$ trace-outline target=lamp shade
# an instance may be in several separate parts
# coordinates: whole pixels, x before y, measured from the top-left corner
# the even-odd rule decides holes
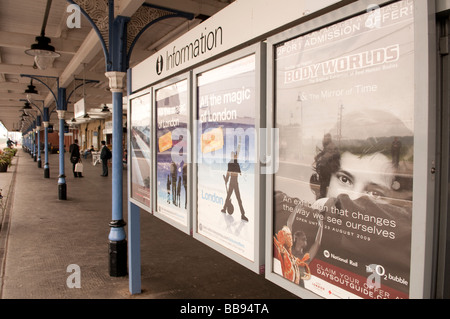
[[[38,94],[38,92],[35,88],[35,86],[31,83],[25,91],[24,93],[27,94]]]
[[[49,44],[51,42],[50,38],[43,36],[39,36],[35,38],[37,42],[37,43],[32,44],[30,49],[26,50],[25,53],[31,56],[48,57],[50,57],[55,58],[60,56],[60,54],[56,52],[55,53],[55,48]]]
[[[31,83],[25,91],[24,93],[26,94],[27,100],[31,103],[33,102],[34,98],[34,97],[38,95],[38,91],[36,90],[34,85]]]
[[[32,108],[29,102],[25,102],[25,104],[23,108],[21,109],[23,110],[32,109]]]
[[[41,70],[45,70],[51,66],[53,65],[53,60],[54,62],[55,57],[47,56],[36,56],[34,57],[35,65]]]

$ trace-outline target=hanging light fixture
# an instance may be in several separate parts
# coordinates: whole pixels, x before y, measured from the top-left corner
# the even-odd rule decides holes
[[[101,112],[104,113],[110,112],[110,111],[107,105],[105,104],[102,109]]]
[[[38,94],[38,90],[37,92],[35,85],[34,87],[33,82],[32,78],[29,86],[28,84],[28,88],[25,90],[24,94],[26,94],[27,99],[31,104],[34,100],[35,96],[39,95]]]
[[[23,113],[19,116],[23,117],[30,116],[24,112],[26,111],[21,110],[22,112]]]
[[[29,102],[25,102],[25,104],[23,108],[20,110],[31,110],[32,108]]]
[[[60,56],[60,53],[56,52],[54,47],[50,45],[51,39],[45,36],[45,30],[50,9],[52,0],[48,0],[47,3],[43,24],[41,30],[41,35],[35,38],[37,43],[32,44],[30,49],[26,50],[25,53],[31,56],[35,56],[35,61],[34,61],[39,69],[44,70],[52,64],[54,59]]]

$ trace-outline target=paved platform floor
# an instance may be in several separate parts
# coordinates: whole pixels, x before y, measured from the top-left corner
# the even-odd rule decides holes
[[[101,165],[93,166],[90,158],[84,162],[84,178],[74,178],[67,155],[65,165],[67,180],[67,200],[59,200],[57,183],[59,171],[57,154],[50,155],[50,178],[44,178],[44,172],[29,154],[20,149],[7,173],[0,173],[0,187],[3,191],[0,239],[0,299],[237,299],[298,299],[297,297],[198,241],[146,212],[141,211],[141,241],[142,293],[134,295],[129,294],[128,277],[110,277],[108,269],[108,245],[109,223],[111,219],[111,174],[107,177],[101,177]],[[71,274],[67,269],[72,263],[80,267],[81,288],[69,288],[66,281]],[[124,170],[124,220],[127,216],[126,175]]]

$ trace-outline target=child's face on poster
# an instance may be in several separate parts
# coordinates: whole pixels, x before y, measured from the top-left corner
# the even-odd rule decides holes
[[[344,152],[341,157],[341,165],[339,170],[332,175],[328,189],[327,197],[336,197],[341,194],[347,194],[353,200],[365,195],[377,200],[381,198],[389,195],[394,176],[391,161],[384,155],[378,153],[361,157],[348,152]]]

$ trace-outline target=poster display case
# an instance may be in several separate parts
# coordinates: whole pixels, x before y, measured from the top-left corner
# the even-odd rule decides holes
[[[128,140],[129,150],[128,158],[129,166],[129,175],[128,177],[131,182],[129,184],[129,198],[133,203],[146,210],[152,213],[152,184],[151,180],[152,172],[152,134],[152,92],[150,88],[130,97],[130,107],[128,119],[129,135]]]
[[[417,112],[417,58],[415,1],[403,0],[362,11],[360,6],[354,4],[356,15],[348,15],[351,10],[334,12],[334,23],[323,23],[327,20],[332,21],[332,15],[286,31],[268,40],[268,68],[273,75],[268,86],[269,109],[268,120],[279,132],[279,164],[277,172],[267,182],[267,193],[266,278],[303,297],[385,299],[410,298],[413,277],[413,235],[419,229],[412,226],[414,218],[421,218],[417,204],[427,194],[415,192],[417,180],[416,170],[421,156],[417,156],[418,138],[423,127]],[[341,19],[345,13],[349,18]]]
[[[154,87],[155,123],[155,163],[154,176],[156,193],[154,215],[189,234],[192,227],[192,216],[190,207],[191,177],[191,113],[190,109],[191,89],[190,73],[181,76],[175,77]]]
[[[261,96],[261,85],[263,78],[261,63],[266,61],[262,43],[234,53],[194,70],[193,75],[193,83],[196,94],[193,99],[195,112],[194,141],[193,205],[194,219],[193,236],[213,248],[256,272],[260,272],[264,261],[262,242],[264,219],[260,207],[260,191],[264,189],[263,177],[259,173],[260,169],[259,156],[259,130],[264,119],[264,100]]]

